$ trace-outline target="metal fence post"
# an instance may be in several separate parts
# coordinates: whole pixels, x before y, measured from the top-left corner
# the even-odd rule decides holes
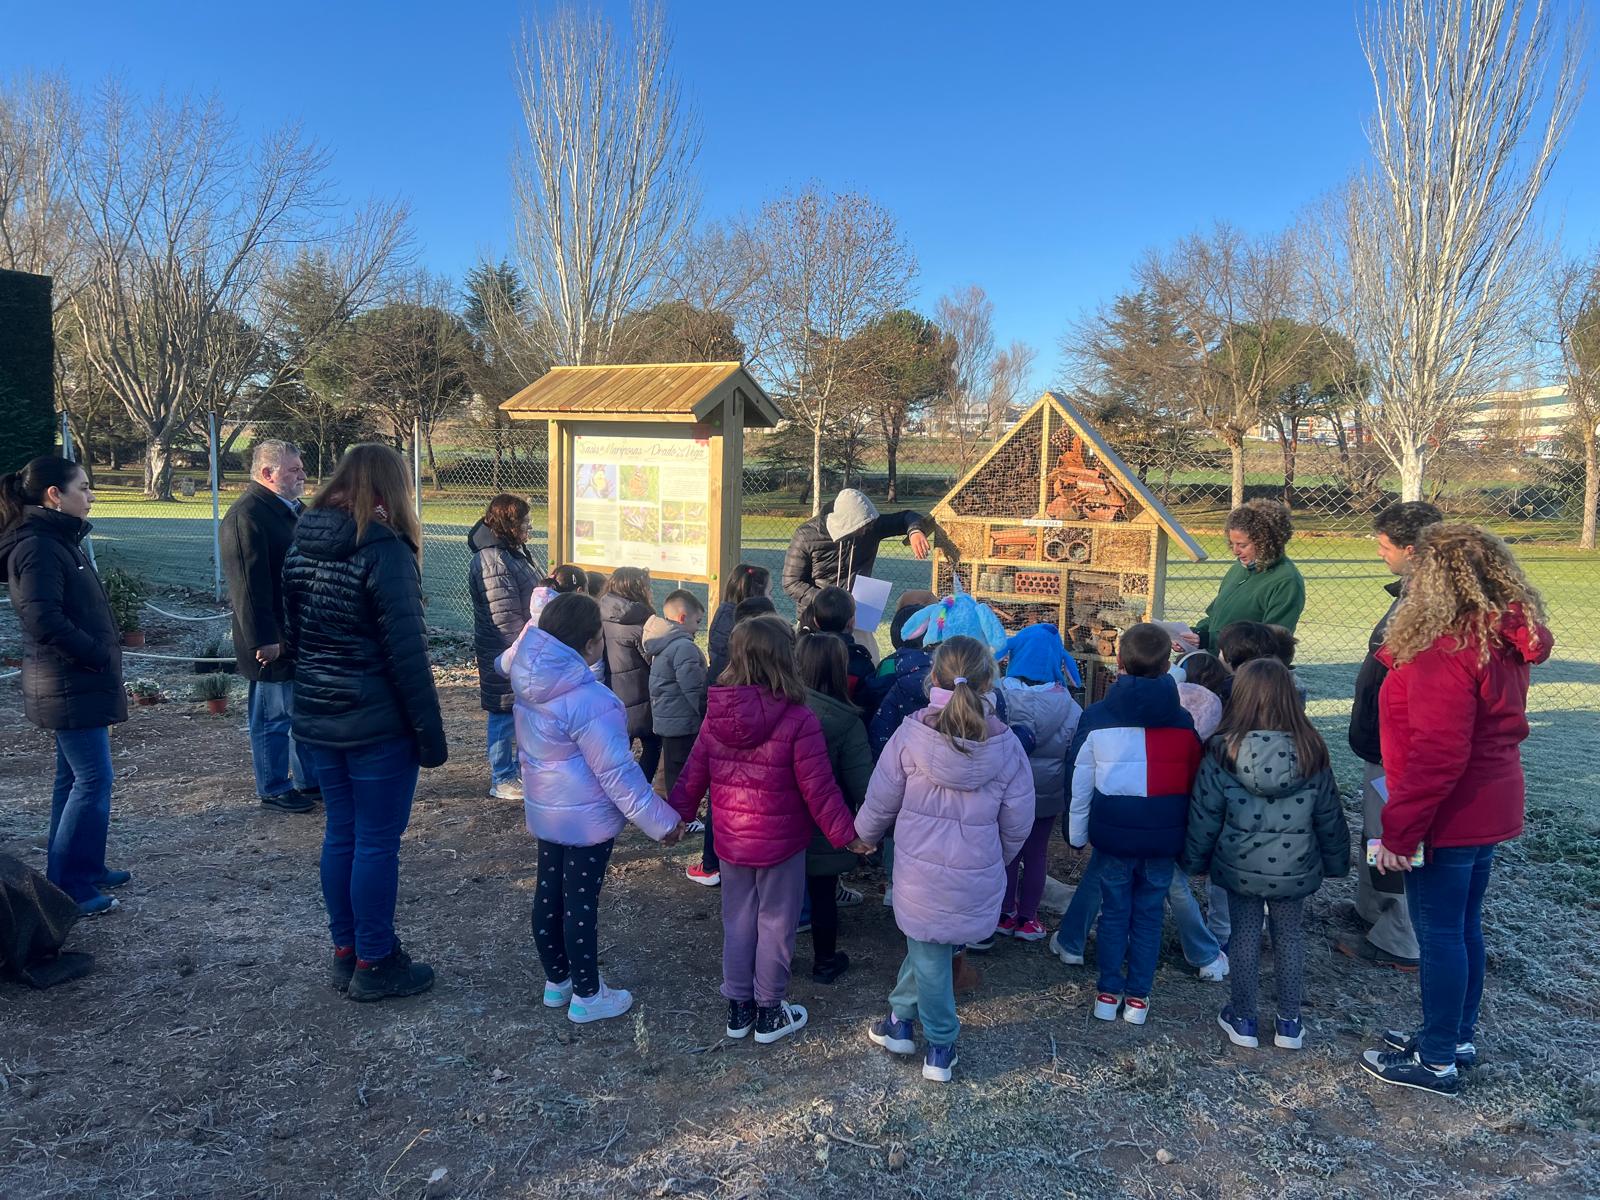
[[[412,452],[413,494],[415,515],[420,524],[422,518],[422,496],[421,481],[422,477],[421,458],[421,439],[420,418],[414,418],[413,429]]]
[[[76,461],[74,451],[68,414],[64,410],[60,417],[60,435],[62,450],[62,457],[69,460]]]
[[[219,455],[218,444],[217,414],[213,411],[208,414],[208,439],[213,536],[214,600],[222,600],[222,575],[220,561]]]

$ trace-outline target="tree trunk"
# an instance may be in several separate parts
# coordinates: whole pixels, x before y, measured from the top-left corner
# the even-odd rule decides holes
[[[1280,427],[1281,444],[1284,472],[1283,503],[1292,509],[1295,501],[1294,486],[1298,440],[1299,418],[1291,417],[1286,431]]]
[[[1403,449],[1398,465],[1401,489],[1400,498],[1404,501],[1419,501],[1423,499],[1422,489],[1424,473],[1424,462],[1421,448],[1409,444]]]
[[[423,428],[423,440],[433,486],[436,492],[440,489],[439,474],[432,438],[432,427],[431,423]]]
[[[897,465],[898,447],[898,434],[894,437],[886,439],[887,480],[886,497],[886,502],[892,504],[898,500]]]
[[[1596,531],[1597,505],[1600,501],[1600,439],[1591,427],[1584,438],[1584,455],[1585,471],[1582,528],[1580,543],[1581,549],[1592,550],[1596,549]]]
[[[1342,412],[1335,410],[1330,415],[1335,434],[1341,476],[1354,499],[1356,490],[1356,481],[1352,466],[1348,436],[1345,427]]]
[[[819,411],[817,423],[813,426],[811,476],[811,510],[813,517],[820,512],[821,503],[820,499],[822,482],[821,469],[822,419]]]
[[[147,499],[158,501],[172,501],[172,471],[171,434],[161,434],[150,437],[146,444],[144,472],[144,494]]]
[[[1230,509],[1239,508],[1244,502],[1245,481],[1244,462],[1244,449],[1242,436],[1225,442],[1229,450],[1231,463],[1231,498]]]

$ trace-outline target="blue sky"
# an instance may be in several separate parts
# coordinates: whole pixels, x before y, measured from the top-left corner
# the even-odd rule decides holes
[[[1041,351],[1035,384],[1054,378],[1059,335],[1073,317],[1119,291],[1140,251],[1221,217],[1253,230],[1277,227],[1361,162],[1371,93],[1355,34],[1356,5],[1341,1],[1135,4],[807,3],[782,5],[680,0],[672,8],[679,72],[705,126],[700,166],[706,215],[728,215],[807,179],[868,192],[896,212],[917,251],[922,306],[952,286],[976,281],[995,301],[998,339],[1023,338]],[[216,90],[249,130],[295,119],[333,151],[337,178],[348,195],[403,195],[411,201],[424,263],[458,277],[480,253],[504,250],[509,230],[508,158],[520,124],[511,77],[511,41],[529,7],[518,4],[275,0],[273,4],[0,0],[0,76],[25,68],[61,69],[86,86],[115,73],[137,90]],[[1590,97],[1547,194],[1546,221],[1576,250],[1600,237],[1600,102]]]

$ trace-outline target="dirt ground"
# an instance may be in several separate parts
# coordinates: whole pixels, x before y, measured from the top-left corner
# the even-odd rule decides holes
[[[620,840],[603,897],[602,968],[638,998],[628,1018],[581,1028],[543,1007],[527,917],[536,855],[518,804],[485,799],[481,715],[462,647],[440,645],[440,680],[453,754],[447,768],[424,773],[403,853],[398,925],[408,946],[439,971],[432,994],[377,1006],[351,1004],[324,984],[326,937],[317,878],[320,819],[262,812],[251,788],[241,698],[220,718],[188,698],[189,675],[163,674],[176,699],[135,712],[113,735],[116,787],[110,861],[135,872],[118,913],[79,924],[70,945],[97,956],[92,976],[48,993],[0,984],[0,1197],[901,1197],[1600,1195],[1600,966],[1600,858],[1594,713],[1545,714],[1534,737],[1560,749],[1530,791],[1530,834],[1505,854],[1489,898],[1490,987],[1479,1044],[1486,1061],[1458,1101],[1371,1085],[1354,1065],[1375,1030],[1416,1019],[1415,978],[1359,967],[1329,950],[1354,890],[1346,879],[1314,900],[1305,1051],[1235,1050],[1213,1023],[1227,988],[1196,980],[1169,939],[1146,1028],[1091,1020],[1092,967],[1064,968],[1041,945],[1003,944],[981,961],[985,986],[960,1006],[964,1027],[956,1083],[941,1087],[867,1042],[903,948],[873,871],[855,877],[869,902],[843,915],[851,971],[832,988],[810,981],[808,938],[800,936],[792,997],[812,1009],[809,1029],[772,1049],[721,1038],[718,895],[682,878],[692,846],[663,851],[632,830]],[[42,867],[52,744],[21,719],[13,683],[1,683],[0,846]],[[152,648],[193,643],[189,632],[156,629]],[[1058,841],[1053,871],[1072,871]]]

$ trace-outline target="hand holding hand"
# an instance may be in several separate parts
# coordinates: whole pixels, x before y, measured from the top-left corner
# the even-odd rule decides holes
[[[873,852],[876,847],[860,838],[858,836],[844,848],[851,853],[859,855],[867,855]]]
[[[1380,844],[1375,853],[1375,865],[1380,874],[1385,874],[1396,871],[1407,872],[1413,868],[1409,857],[1398,855]]]
[[[668,832],[661,840],[662,846],[672,847],[678,844],[686,833],[686,824],[680,820],[673,829]]]
[[[908,539],[910,548],[917,559],[925,559],[930,555],[930,545],[927,536],[920,530],[913,530],[909,535]]]
[[[263,666],[270,664],[281,656],[282,648],[279,642],[258,647],[255,652],[255,659]]]

